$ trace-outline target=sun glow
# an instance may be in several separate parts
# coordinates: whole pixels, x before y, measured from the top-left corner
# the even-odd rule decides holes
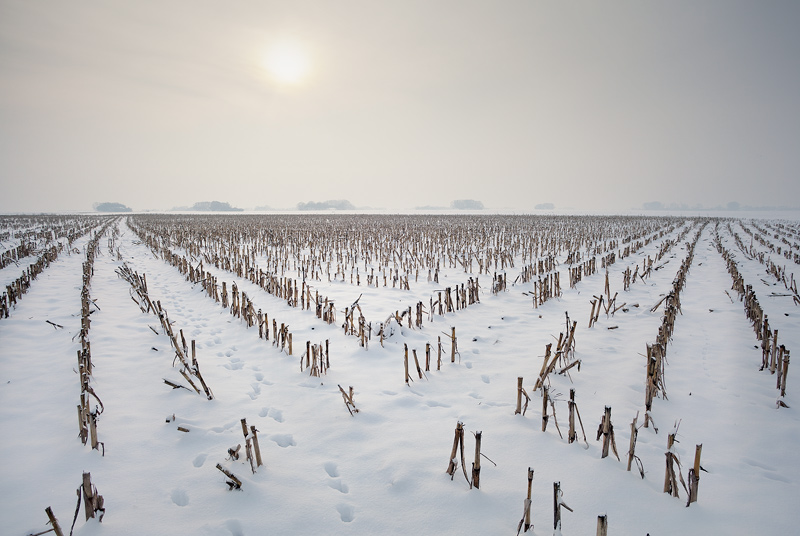
[[[300,44],[289,42],[285,42],[276,45],[270,48],[265,55],[263,64],[270,78],[275,82],[282,85],[293,86],[299,85],[306,81],[310,73],[311,64],[306,50]]]

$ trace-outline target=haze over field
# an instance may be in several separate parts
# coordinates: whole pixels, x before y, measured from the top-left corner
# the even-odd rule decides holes
[[[163,209],[218,198],[238,207],[293,208],[300,202],[348,199],[355,205],[392,209],[447,205],[454,199],[479,199],[489,209],[530,210],[542,202],[582,210],[624,210],[651,202],[712,207],[735,201],[748,206],[797,206],[800,198],[800,63],[799,3],[789,2],[554,3],[510,2],[306,2],[242,1],[222,6],[187,1],[75,3],[2,0],[0,14],[0,212],[90,210],[93,202],[116,201],[138,210]]]
[[[796,268],[800,263],[800,221],[738,218],[455,215],[243,214],[133,214],[120,215],[0,216],[0,410],[0,524],[4,535],[38,535],[47,529],[48,506],[66,535],[76,508],[76,490],[87,473],[104,503],[102,523],[78,511],[74,536],[323,534],[328,535],[594,535],[601,515],[612,535],[764,536],[796,534],[800,488],[800,424],[796,354],[800,341]],[[569,509],[554,517],[555,485]],[[528,507],[532,531],[520,530]]]

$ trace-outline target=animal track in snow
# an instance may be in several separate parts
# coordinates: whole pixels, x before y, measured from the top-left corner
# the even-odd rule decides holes
[[[193,461],[193,463],[194,467],[198,468],[202,467],[207,457],[207,453],[202,453],[195,457]]]

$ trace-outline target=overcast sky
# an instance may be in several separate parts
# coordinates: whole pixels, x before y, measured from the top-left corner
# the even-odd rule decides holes
[[[800,1],[598,1],[577,2],[499,1],[289,1],[107,0],[103,2],[0,0],[0,212],[91,210],[93,202],[118,201],[138,210],[161,209],[218,199],[239,207],[291,208],[301,201],[347,199],[356,205],[398,209],[423,205],[449,205],[453,199],[476,198],[489,208],[530,209],[539,202],[586,210],[625,210],[649,201],[714,206],[736,201],[744,205],[800,205]],[[274,60],[275,47],[286,51],[284,59]]]

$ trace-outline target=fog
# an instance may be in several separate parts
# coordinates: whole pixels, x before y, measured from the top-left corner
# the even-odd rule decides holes
[[[215,199],[242,208],[294,208],[301,202],[348,199],[354,206],[396,210],[425,206],[449,206],[454,199],[481,201],[487,210],[528,210],[549,202],[558,209],[623,211],[653,203],[682,208],[800,206],[800,132],[799,4],[794,2],[546,3],[521,2],[236,2],[226,5],[185,1],[76,3],[0,1],[0,212],[90,210],[96,202],[120,202],[136,210],[163,210]],[[280,68],[271,63],[277,46],[293,51]]]

